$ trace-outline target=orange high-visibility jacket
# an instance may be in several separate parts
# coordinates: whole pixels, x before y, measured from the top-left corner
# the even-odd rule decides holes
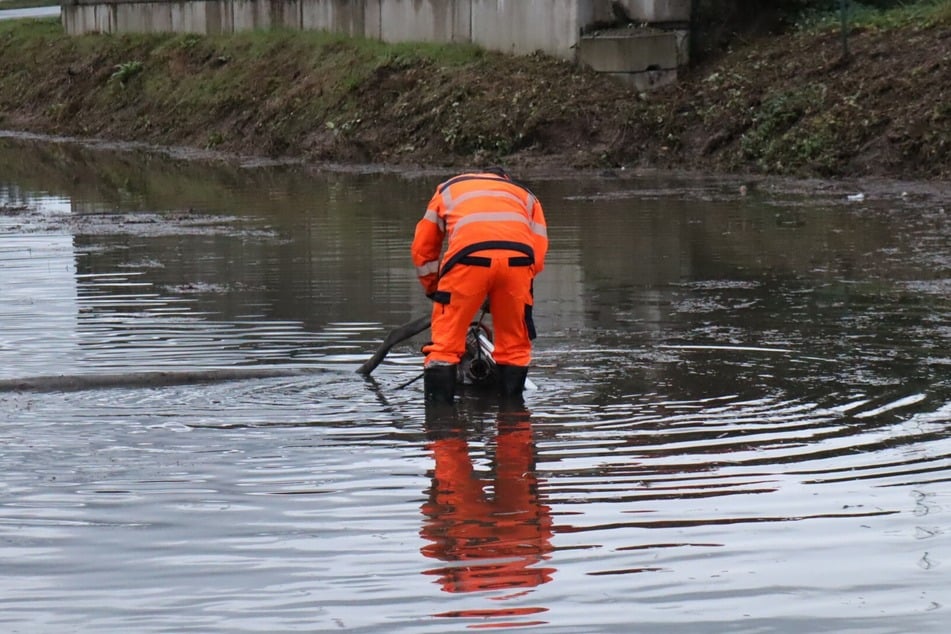
[[[509,179],[489,173],[470,173],[457,176],[439,185],[428,206],[424,216],[417,225],[411,249],[412,259],[427,296],[437,290],[438,279],[463,258],[479,251],[494,249],[505,249],[520,252],[532,259],[535,276],[543,270],[548,246],[547,227],[542,206],[531,191]],[[443,241],[447,235],[448,241],[440,264]]]

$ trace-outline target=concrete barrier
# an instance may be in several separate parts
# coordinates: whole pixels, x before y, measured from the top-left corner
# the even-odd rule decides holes
[[[684,30],[664,30],[649,28],[626,28],[598,32],[583,36],[579,42],[578,51],[578,61],[601,73],[606,73],[640,90],[648,90],[677,81],[678,70],[688,62],[688,32]]]

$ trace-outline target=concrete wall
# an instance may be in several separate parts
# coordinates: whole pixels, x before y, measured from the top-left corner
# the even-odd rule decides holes
[[[170,32],[222,33],[279,27],[326,30],[396,42],[404,41],[473,42],[489,49],[521,54],[539,51],[573,60],[575,46],[583,27],[595,21],[605,22],[612,19],[611,0],[63,0],[63,21],[68,33],[105,32]],[[678,5],[689,6],[689,0],[623,0],[637,20],[650,20],[652,16],[666,16]]]
[[[617,29],[609,40],[604,34],[585,34],[594,25],[611,24],[618,16],[610,0],[62,0],[62,18],[66,32],[74,35],[93,32],[185,32],[212,34],[276,28],[322,30],[387,41],[472,42],[488,49],[514,54],[528,54],[538,51],[588,65],[597,70],[629,78],[632,74],[651,73],[649,80],[633,77],[637,86],[649,87],[676,77],[676,67],[686,63],[685,30],[650,35],[631,28]],[[690,20],[690,0],[617,0],[634,23],[661,23],[680,28]],[[621,41],[626,38],[642,38],[643,42]]]
[[[636,22],[645,22],[653,24],[664,23],[685,23],[690,21],[691,0],[618,0],[623,5],[631,19]]]
[[[472,0],[449,2],[442,0],[375,0],[380,6],[380,40],[393,43],[405,41],[456,42],[468,41],[471,35],[469,14]]]
[[[379,11],[380,0],[368,0],[364,2],[354,2],[350,0],[295,0],[300,6],[300,19],[299,28],[310,30],[322,30],[341,33],[356,37],[372,37],[379,38]]]
[[[539,50],[549,54],[569,58],[573,57],[572,46],[576,43],[580,29],[579,20],[579,6],[591,3],[574,0],[471,0],[472,40],[485,48],[510,53],[530,53]]]
[[[517,53],[540,51],[571,59],[580,28],[579,14],[590,13],[590,7],[608,0],[171,0],[63,0],[63,22],[69,34],[96,32],[173,32],[222,33],[279,27],[325,30],[395,42],[407,41],[474,42],[489,49]]]

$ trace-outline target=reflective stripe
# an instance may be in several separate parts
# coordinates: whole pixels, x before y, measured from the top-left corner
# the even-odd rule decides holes
[[[445,232],[445,222],[443,219],[439,218],[437,212],[433,210],[427,209],[424,215],[423,219],[431,222],[437,225],[440,232]]]
[[[490,211],[469,214],[458,220],[454,226],[454,231],[467,224],[474,222],[518,222],[532,228],[532,223],[523,215],[517,212],[502,212],[498,211],[494,212]]]
[[[508,191],[479,190],[468,192],[453,200],[447,200],[444,193],[444,200],[446,201],[447,213],[451,213],[457,206],[472,198],[504,198],[515,202],[526,211],[526,213],[530,216],[532,212],[532,206],[526,207],[526,202],[513,193]]]
[[[530,226],[533,233],[539,236],[547,238],[547,227],[543,224],[532,222]]]
[[[438,260],[434,260],[426,263],[416,268],[418,278],[419,277],[423,277],[429,275],[437,274],[439,269],[439,264]]]

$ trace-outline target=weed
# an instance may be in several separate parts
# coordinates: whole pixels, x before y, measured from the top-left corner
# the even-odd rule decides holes
[[[825,101],[826,87],[821,84],[810,84],[794,90],[775,93],[765,99],[758,110],[754,113],[751,126],[742,136],[740,146],[744,157],[757,162],[763,169],[768,169],[777,162],[789,164],[806,162],[817,154],[819,147],[823,145],[824,140],[797,133],[791,133],[794,127],[809,114],[821,111]]]
[[[224,142],[224,137],[222,133],[218,131],[212,131],[208,133],[206,141],[206,148],[211,149],[216,147],[220,145]]]
[[[117,82],[124,88],[130,80],[141,73],[144,68],[142,62],[135,60],[119,64],[114,67],[115,69],[111,76],[111,80]]]

